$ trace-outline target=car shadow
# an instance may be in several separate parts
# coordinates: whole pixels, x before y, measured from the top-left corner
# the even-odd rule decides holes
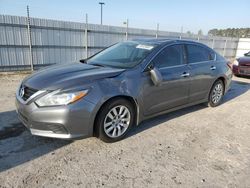
[[[135,135],[144,131],[160,124],[166,122],[170,120],[184,115],[196,111],[206,108],[207,107],[203,104],[193,106],[184,108],[183,109],[171,112],[151,118],[142,122],[137,126],[133,127],[133,128],[129,133],[127,137],[130,137]]]
[[[71,143],[72,141],[63,140],[33,136],[30,133],[18,119],[15,111],[8,111],[6,112],[1,112],[0,115],[0,172],[4,171],[17,166],[51,152],[53,154],[55,150],[64,146]]]
[[[244,75],[240,75],[236,76],[233,76],[239,78],[250,79],[250,76]]]
[[[223,98],[222,104],[223,103],[225,103],[236,98],[240,96],[246,92],[250,89],[250,82],[244,82],[244,80],[238,81],[240,80],[233,80],[231,86],[231,88],[229,90]]]
[[[178,117],[182,116],[186,114],[191,113],[195,111],[201,110],[208,107],[204,104],[200,104],[198,105],[197,105],[189,107],[161,115],[144,121],[139,124],[139,126],[133,128],[128,135],[128,137],[132,136],[151,128],[165,122]],[[221,105],[222,105],[227,102],[233,100],[246,92],[250,89],[250,84],[249,82],[239,81],[233,80],[232,83],[231,87],[224,97]]]

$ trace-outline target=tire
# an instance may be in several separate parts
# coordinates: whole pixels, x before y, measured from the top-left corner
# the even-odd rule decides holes
[[[124,138],[127,134],[133,125],[134,123],[135,115],[135,111],[132,104],[127,100],[120,98],[118,98],[110,101],[102,107],[100,112],[97,117],[96,122],[96,129],[98,137],[103,141],[109,143],[118,141]]]
[[[224,93],[225,88],[224,85],[223,81],[219,79],[220,80],[215,81],[215,82],[212,87],[209,94],[208,105],[208,106],[212,107],[216,107],[217,106],[221,103]]]

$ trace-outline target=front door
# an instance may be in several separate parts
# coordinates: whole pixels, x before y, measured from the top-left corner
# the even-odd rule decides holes
[[[145,79],[143,90],[143,97],[144,115],[150,115],[176,107],[186,104],[188,102],[189,88],[190,82],[189,75],[190,75],[188,67],[184,60],[183,51],[183,45],[172,45],[166,47],[152,60],[151,64],[158,69],[161,74],[163,79],[162,83],[158,86],[154,85],[150,78],[150,73],[145,71],[144,75]]]

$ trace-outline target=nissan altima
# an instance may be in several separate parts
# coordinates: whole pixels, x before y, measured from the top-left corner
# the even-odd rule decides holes
[[[155,39],[140,39],[114,44],[89,58],[76,63],[56,65],[41,70],[29,76],[22,81],[16,92],[16,107],[19,118],[33,135],[66,139],[81,138],[96,136],[106,142],[114,142],[124,138],[132,127],[149,118],[172,111],[201,103],[205,103],[212,107],[219,105],[230,86],[232,74],[228,61],[213,50],[203,44],[191,41],[181,40]]]

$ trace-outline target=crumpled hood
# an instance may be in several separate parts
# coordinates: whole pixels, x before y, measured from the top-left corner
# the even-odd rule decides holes
[[[52,90],[66,88],[70,87],[74,87],[74,85],[78,85],[91,82],[98,79],[106,78],[110,77],[114,77],[118,75],[124,71],[124,69],[120,69],[107,67],[102,67],[85,64],[79,63],[72,63],[70,64],[56,65],[41,70],[27,77],[23,82],[24,85],[31,88],[39,90]]]

